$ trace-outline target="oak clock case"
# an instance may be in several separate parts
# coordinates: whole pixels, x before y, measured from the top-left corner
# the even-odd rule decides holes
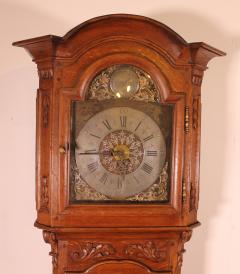
[[[213,57],[225,55],[223,52],[202,42],[189,43],[164,24],[142,16],[120,14],[98,17],[79,25],[62,37],[49,35],[16,42],[14,46],[23,47],[28,51],[37,65],[39,76],[39,88],[37,92],[36,189],[37,219],[34,225],[42,230],[45,242],[50,244],[54,274],[111,273],[142,273],[180,274],[183,259],[184,245],[191,237],[193,228],[199,225],[197,218],[199,191],[199,175],[201,108],[201,86],[204,72],[208,63]]]

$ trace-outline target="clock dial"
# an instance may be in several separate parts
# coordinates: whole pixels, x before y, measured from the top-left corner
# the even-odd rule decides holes
[[[97,113],[87,121],[80,131],[76,138],[76,145],[75,156],[77,165],[83,180],[98,192],[112,199],[124,199],[145,190],[153,184],[159,176],[164,164],[166,156],[166,147],[163,135],[158,125],[148,115],[141,111],[128,107],[113,107]]]

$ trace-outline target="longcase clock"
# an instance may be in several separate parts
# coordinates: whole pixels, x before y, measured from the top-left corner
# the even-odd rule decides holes
[[[63,37],[49,35],[17,42],[13,45],[25,48],[31,55],[38,68],[39,78],[39,88],[37,94],[36,194],[37,216],[35,226],[43,230],[44,240],[51,245],[51,252],[54,274],[133,273],[144,274],[149,273],[180,274],[184,247],[184,243],[190,239],[193,227],[198,226],[197,213],[199,191],[199,166],[201,87],[203,74],[209,60],[224,53],[204,43],[188,43],[176,33],[161,23],[145,17],[130,15],[110,15],[92,19],[74,28]]]

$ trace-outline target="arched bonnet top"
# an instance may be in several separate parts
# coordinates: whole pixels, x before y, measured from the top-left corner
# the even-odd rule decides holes
[[[86,48],[93,47],[99,44],[110,41],[125,40],[143,44],[153,47],[156,50],[165,52],[173,61],[177,62],[177,60],[181,58],[181,62],[188,63],[190,59],[190,53],[188,49],[188,44],[184,39],[171,29],[165,25],[152,19],[143,16],[123,14],[115,14],[113,15],[109,15],[97,17],[87,21],[75,27],[62,37],[58,45],[56,55],[61,56],[72,57],[79,49],[86,47]]]
[[[217,49],[202,42],[188,43],[180,36],[166,25],[154,20],[143,16],[123,14],[114,14],[97,17],[87,21],[75,27],[62,37],[50,35],[19,41],[12,44],[15,46],[24,47],[33,57],[36,63],[41,62],[47,58],[71,59],[82,54],[90,49],[98,47],[113,42],[121,42],[121,41],[138,44],[154,51],[159,54],[163,55],[173,65],[190,65],[195,64],[205,70],[209,60],[216,56],[221,56],[226,54]]]

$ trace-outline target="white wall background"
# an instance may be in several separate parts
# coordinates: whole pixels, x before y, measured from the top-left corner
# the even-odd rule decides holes
[[[88,0],[84,1],[80,0],[65,1],[57,0],[48,1],[32,0],[0,0],[0,7],[0,123],[1,127],[0,142],[0,184],[0,273],[13,274],[51,274],[51,260],[48,255],[49,246],[43,242],[40,230],[32,227],[35,219],[34,180],[35,144],[35,100],[38,81],[36,66],[22,49],[12,47],[11,42],[48,34],[63,35],[69,30],[80,23],[95,16],[113,13],[129,13],[147,16],[165,23],[185,38],[189,42],[204,41],[228,53],[227,57],[217,58],[209,63],[210,69],[206,72],[202,88],[203,115],[202,120],[201,175],[201,190],[199,216],[202,226],[194,231],[192,239],[186,246],[187,252],[184,256],[183,274],[239,274],[240,218],[240,115],[240,0],[223,1],[219,0],[185,0],[166,1],[154,0],[126,0],[116,1],[104,0],[98,1]]]

